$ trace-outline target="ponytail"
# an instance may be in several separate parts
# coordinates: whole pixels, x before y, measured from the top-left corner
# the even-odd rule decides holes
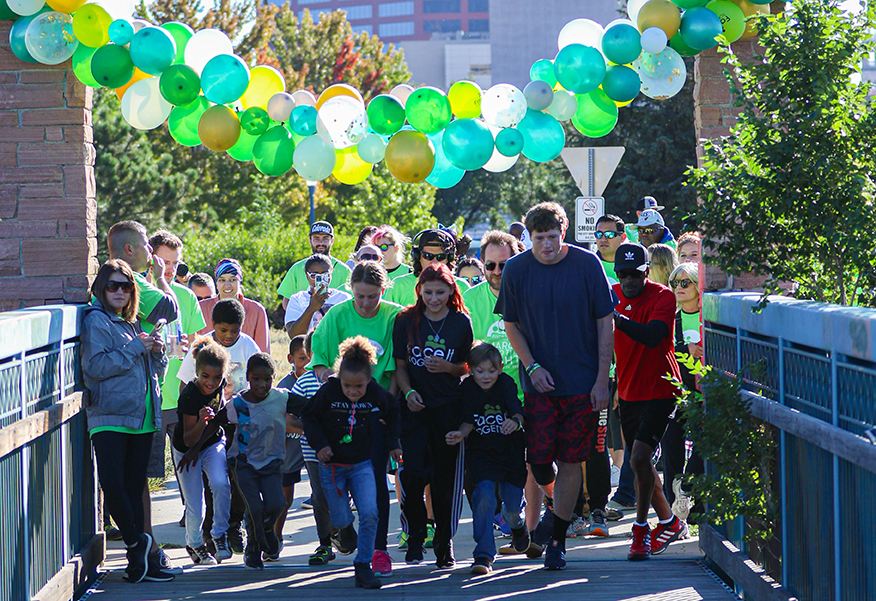
[[[218,368],[222,370],[223,377],[227,375],[229,370],[230,358],[228,351],[209,336],[200,336],[193,341],[192,346],[192,354],[195,361],[196,373],[201,367],[208,366]]]
[[[348,338],[341,343],[339,347],[339,356],[335,363],[335,371],[339,373],[341,372],[352,373],[366,373],[370,376],[372,372],[372,365],[376,364],[377,356],[375,346],[365,337],[360,335],[354,337]]]

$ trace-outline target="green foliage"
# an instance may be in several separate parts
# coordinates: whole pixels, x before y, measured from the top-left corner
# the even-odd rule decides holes
[[[875,46],[870,38],[876,9],[871,3],[859,15],[838,7],[838,0],[793,0],[785,14],[761,17],[764,55],[748,62],[739,59],[730,48],[724,48],[727,76],[741,112],[730,136],[705,144],[706,156],[702,168],[689,170],[689,181],[703,200],[696,216],[706,234],[706,245],[716,252],[712,260],[731,275],[748,272],[770,276],[764,295],[776,290],[780,281],[795,283],[797,296],[846,305],[873,301],[861,298],[861,291],[876,286],[876,239],[872,236],[875,187],[871,174],[876,170],[874,146],[876,120],[867,97],[869,83],[859,83],[860,66]]]
[[[707,473],[693,479],[693,496],[705,504],[706,514],[692,514],[690,518],[698,523],[722,524],[741,516],[747,519],[749,527],[746,539],[764,541],[771,537],[777,521],[777,500],[773,499],[773,484],[771,480],[776,443],[769,428],[751,415],[748,404],[741,398],[742,382],[738,377],[729,377],[716,371],[685,353],[676,353],[678,360],[700,378],[699,383],[705,402],[694,402],[693,395],[678,384],[683,391],[679,409],[686,422],[687,437],[710,467]]]

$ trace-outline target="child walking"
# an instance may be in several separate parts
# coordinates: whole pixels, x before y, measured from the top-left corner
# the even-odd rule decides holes
[[[226,464],[226,439],[222,424],[228,423],[224,392],[230,361],[229,353],[211,338],[204,336],[195,340],[191,350],[195,364],[196,377],[185,386],[180,394],[177,411],[178,419],[173,437],[173,457],[178,466],[179,479],[186,504],[185,518],[186,538],[186,549],[194,564],[212,565],[232,557],[228,543],[227,534],[231,500],[231,491]],[[207,550],[201,530],[204,518],[204,488],[202,474],[206,475],[213,498],[213,516],[211,534],[215,549],[215,556]]]
[[[473,533],[476,544],[471,574],[482,575],[491,571],[496,552],[493,531],[493,521],[496,501],[495,492],[497,485],[502,502],[502,515],[511,528],[513,548],[519,553],[526,552],[531,541],[520,513],[524,487],[527,477],[523,431],[524,416],[513,378],[503,372],[501,352],[491,344],[481,343],[471,350],[468,361],[471,376],[462,381],[460,387],[464,401],[464,420],[459,430],[448,432],[445,439],[448,445],[460,444],[467,436],[466,449],[467,467],[474,487],[472,501]]]
[[[396,401],[372,376],[372,365],[376,363],[376,349],[366,337],[357,336],[342,341],[334,368],[337,376],[331,376],[313,397],[302,413],[306,438],[320,462],[320,477],[326,496],[333,525],[342,531],[354,523],[349,501],[351,495],[359,512],[358,552],[354,560],[356,588],[376,589],[381,587],[381,582],[370,569],[378,523],[377,490],[371,459],[374,442],[372,427],[372,412],[377,411],[386,426],[386,443],[393,460],[400,461],[401,453],[398,438],[398,411]]]

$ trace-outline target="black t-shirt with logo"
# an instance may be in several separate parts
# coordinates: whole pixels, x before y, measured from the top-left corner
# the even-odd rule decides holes
[[[525,440],[523,430],[518,430],[508,435],[501,433],[501,427],[505,420],[523,412],[518,396],[517,385],[509,375],[501,373],[496,383],[488,390],[483,390],[470,376],[461,382],[460,389],[464,402],[464,422],[472,424],[474,428],[466,440],[466,462],[473,484],[485,480],[508,483],[523,488],[527,477],[525,462]]]
[[[203,395],[198,388],[194,380],[187,384],[180,394],[178,401],[178,422],[175,427],[172,442],[175,449],[182,453],[188,452],[189,448],[184,442],[184,415],[198,416],[201,408],[209,405],[214,410],[214,420],[218,420],[217,423],[224,424],[228,423],[227,411],[224,404],[220,408],[220,395],[225,385],[224,380],[212,395]],[[225,434],[222,427],[202,445],[202,449],[218,443]]]
[[[422,397],[425,405],[430,408],[439,407],[460,399],[459,378],[447,373],[430,373],[425,366],[424,359],[433,356],[458,364],[466,361],[473,341],[471,320],[467,315],[451,310],[444,319],[434,322],[421,314],[419,327],[412,344],[409,338],[408,327],[412,318],[411,314],[400,314],[396,320],[393,333],[393,357],[407,361],[411,385]]]

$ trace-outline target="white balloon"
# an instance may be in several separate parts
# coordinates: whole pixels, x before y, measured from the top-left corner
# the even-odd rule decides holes
[[[214,57],[223,54],[234,54],[234,48],[228,36],[219,29],[211,28],[196,32],[189,40],[186,45],[184,54],[185,64],[191,67],[200,75],[205,65]]]
[[[529,82],[524,90],[524,95],[529,108],[540,111],[548,108],[553,100],[553,91],[551,86],[547,82],[537,80]]]
[[[40,11],[45,5],[45,0],[7,0],[7,5],[12,11],[21,16],[28,16],[33,15]]]
[[[526,115],[527,105],[525,96],[518,88],[509,84],[498,84],[483,92],[481,104],[482,117],[486,123],[503,128],[516,126]]]
[[[641,92],[648,97],[659,100],[671,98],[679,92],[685,86],[687,73],[684,60],[676,50],[671,47],[667,47],[659,54],[651,54],[644,51],[633,64],[641,79]]]
[[[153,26],[153,24],[146,20],[142,19],[135,19],[131,22],[135,33],[139,31],[144,28]]]
[[[133,22],[131,18],[135,9],[135,0],[98,0],[94,2],[104,8],[107,12],[114,20],[119,19],[126,19]],[[135,25],[135,31],[137,29]]]
[[[315,107],[317,100],[313,93],[307,90],[298,90],[291,95],[297,106],[311,106]]]
[[[638,14],[641,9],[649,0],[629,0],[627,8],[627,13],[632,23],[637,23]]]
[[[619,24],[626,24],[637,28],[636,24],[632,21],[628,19],[624,18],[619,18],[621,19],[616,19],[607,24],[604,29],[606,31],[613,26]]]
[[[571,44],[579,44],[592,47],[599,49],[601,46],[601,41],[604,30],[600,24],[590,19],[576,19],[564,25],[558,37],[558,48],[561,50],[565,47]]]
[[[495,146],[490,160],[481,168],[489,172],[500,173],[508,170],[516,164],[519,158],[519,154],[509,157],[502,155]],[[493,125],[487,124],[490,129],[494,139],[502,129]]]
[[[644,51],[653,54],[659,54],[665,49],[668,42],[667,36],[663,29],[656,27],[650,27],[643,32],[641,36],[641,46]]]
[[[559,121],[567,121],[573,117],[577,110],[577,100],[574,94],[565,90],[559,90],[554,93],[553,101],[546,112]]]
[[[280,123],[288,121],[292,111],[297,104],[291,94],[284,92],[278,92],[271,97],[267,104],[267,112],[270,118]]]
[[[337,96],[329,99],[318,109],[317,132],[322,138],[331,143],[334,148],[339,149],[348,148],[355,145],[364,138],[368,131],[368,126],[366,110],[364,104],[349,96]]]
[[[414,92],[414,88],[407,84],[399,84],[393,88],[390,92],[390,94],[400,100],[403,106],[405,105],[408,98]]]
[[[157,128],[166,121],[173,107],[159,92],[159,78],[155,77],[137,81],[127,89],[121,100],[121,108],[124,119],[133,127],[142,130],[149,130]]]
[[[336,152],[332,145],[319,136],[308,136],[296,146],[293,156],[294,168],[304,180],[315,181],[321,181],[330,176],[337,160]]]
[[[72,15],[56,12],[46,12],[35,16],[25,31],[25,43],[28,51],[35,60],[46,65],[58,65],[71,57],[79,45],[78,41],[72,33]],[[61,28],[56,27],[61,23]]]

